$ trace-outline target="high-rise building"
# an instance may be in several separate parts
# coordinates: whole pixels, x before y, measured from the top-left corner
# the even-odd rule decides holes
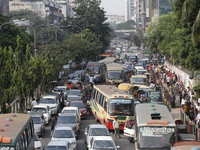
[[[9,14],[9,1],[7,0],[0,0],[0,14],[4,16],[8,16]]]
[[[135,12],[134,11],[134,0],[125,0],[125,21],[132,20],[134,20],[135,13],[134,15]]]

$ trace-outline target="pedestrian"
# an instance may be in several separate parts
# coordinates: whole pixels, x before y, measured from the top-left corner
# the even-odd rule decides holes
[[[172,108],[175,108],[175,98],[176,100],[174,92],[172,92],[172,97],[171,98],[172,104]]]
[[[186,100],[184,106],[183,104],[183,109],[184,111],[187,116],[189,115],[190,106]]]
[[[130,119],[126,121],[126,127],[130,129],[133,127],[134,123],[133,118],[131,117],[128,118]]]
[[[117,120],[117,117],[115,117],[115,120],[113,122],[113,127],[115,131],[115,138],[118,138],[116,137],[117,135],[118,133],[119,138],[123,138],[120,136],[119,125],[119,124]]]
[[[182,108],[185,103],[186,102],[185,97],[182,97],[181,104]]]
[[[170,76],[167,76],[166,80],[168,88],[170,85],[171,80]]]
[[[33,98],[32,104],[31,102],[32,107],[36,105],[38,105],[37,101],[34,99]]]
[[[61,97],[60,110],[62,110],[64,106],[64,93],[62,89],[61,88],[60,97]]]
[[[195,116],[194,108],[190,108],[189,119],[193,122],[194,122]]]

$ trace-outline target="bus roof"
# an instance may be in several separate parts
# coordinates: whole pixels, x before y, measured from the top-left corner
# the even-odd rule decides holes
[[[154,126],[161,126],[159,125],[165,126],[174,127],[176,126],[170,112],[169,111],[165,105],[162,105],[153,103],[145,103],[141,104],[137,104],[136,107],[136,117],[138,126],[149,126],[147,125]],[[160,118],[154,119],[152,119],[152,115],[156,115],[161,117]]]
[[[122,65],[117,63],[108,63],[107,65],[106,63],[107,69],[108,70],[122,70],[123,72],[124,69]]]
[[[101,61],[101,62],[108,63],[116,62],[118,59],[114,57],[107,57],[102,60]]]
[[[3,130],[0,133],[0,137],[1,135],[4,139],[4,137],[11,138],[11,143],[0,143],[0,145],[4,144],[8,145],[6,144],[10,144],[12,145],[18,141],[14,140],[19,136],[22,135],[20,133],[25,130],[23,129],[27,127],[26,126],[31,120],[31,116],[28,114],[21,114],[15,113],[17,114],[4,114],[0,115],[0,121],[1,127],[0,125],[0,130]]]
[[[95,85],[94,88],[98,89],[100,92],[104,94],[108,97],[112,97],[116,96],[120,98],[124,98],[122,97],[121,97],[119,96],[128,96],[128,98],[132,98],[131,99],[133,98],[128,95],[128,94],[121,90],[116,87],[117,86],[111,85]]]
[[[100,65],[104,62],[88,62],[87,66],[102,66]]]

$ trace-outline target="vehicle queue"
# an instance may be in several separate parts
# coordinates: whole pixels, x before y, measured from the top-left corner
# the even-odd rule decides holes
[[[40,101],[33,106],[29,113],[33,121],[28,118],[28,125],[24,124],[24,130],[19,133],[18,139],[15,139],[15,144],[0,144],[0,148],[5,147],[12,147],[15,149],[30,149],[34,147],[34,149],[57,150],[73,150],[77,149],[77,142],[79,138],[81,130],[82,119],[87,120],[88,112],[93,115],[96,122],[95,124],[89,124],[84,130],[84,139],[85,147],[90,150],[108,149],[116,150],[121,148],[117,145],[112,137],[113,123],[117,118],[119,129],[127,138],[131,142],[133,149],[170,149],[176,140],[175,124],[167,107],[163,104],[162,91],[157,89],[151,74],[150,66],[155,63],[155,67],[159,60],[152,63],[147,52],[144,57],[140,58],[142,51],[127,45],[127,41],[123,41],[118,46],[116,41],[113,40],[115,50],[111,52],[116,55],[115,59],[106,57],[108,58],[94,62],[88,62],[86,66],[85,70],[79,70],[68,75],[64,84],[59,86],[54,86],[51,93],[44,95]],[[36,136],[43,137],[46,125],[48,125],[51,120],[51,139],[49,143],[43,147],[38,138],[34,138],[33,129]],[[122,43],[127,46],[123,48]],[[5,119],[10,117],[7,115]],[[113,61],[108,62],[109,59]],[[150,84],[154,86],[149,86]],[[30,144],[31,142],[35,144]]]

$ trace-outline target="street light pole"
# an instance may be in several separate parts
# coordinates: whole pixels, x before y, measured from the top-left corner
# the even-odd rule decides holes
[[[71,26],[78,27],[80,29],[81,33],[81,41],[82,39],[82,28],[80,26],[74,25],[68,25]]]
[[[6,22],[0,25],[0,31],[2,27],[3,26],[7,24],[12,24],[12,22]]]
[[[34,35],[34,46],[35,56],[37,51],[36,44],[36,31],[38,27],[43,26],[43,24],[37,26],[33,29]]]

